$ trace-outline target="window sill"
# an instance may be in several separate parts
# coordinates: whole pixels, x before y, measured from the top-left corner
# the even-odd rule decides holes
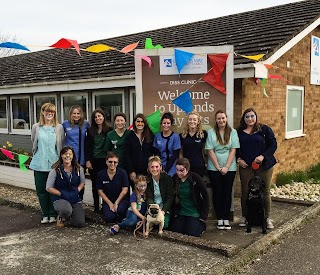
[[[286,140],[296,138],[303,137],[307,135],[305,134],[291,134],[293,135],[289,135],[285,137]]]

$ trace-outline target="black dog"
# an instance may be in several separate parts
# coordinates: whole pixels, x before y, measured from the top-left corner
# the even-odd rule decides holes
[[[252,226],[261,226],[263,235],[267,233],[266,219],[264,203],[264,197],[265,183],[259,176],[255,176],[249,181],[248,186],[247,209],[247,233],[251,233]]]

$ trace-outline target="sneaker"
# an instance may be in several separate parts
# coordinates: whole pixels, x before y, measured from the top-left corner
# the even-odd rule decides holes
[[[230,226],[229,220],[225,220],[223,221],[224,227],[224,229],[229,230],[231,229],[231,224]]]
[[[217,229],[221,230],[225,229],[224,225],[223,220],[218,220]]]
[[[50,217],[49,219],[49,223],[55,223],[56,222],[56,218],[54,217]]]
[[[60,228],[62,228],[66,225],[64,225],[65,221],[66,220],[62,218],[58,215],[57,219],[56,220],[56,226]]]
[[[47,224],[49,222],[49,218],[47,217],[42,217],[41,222],[41,224]]]
[[[109,231],[110,234],[113,235],[117,234],[118,232],[118,230],[113,226],[112,226]]]
[[[246,223],[246,218],[245,217],[241,217],[239,225],[241,227],[245,227],[247,222]]]
[[[273,220],[269,218],[268,217],[266,221],[267,225],[268,230],[269,229],[273,229],[274,228],[273,221]]]

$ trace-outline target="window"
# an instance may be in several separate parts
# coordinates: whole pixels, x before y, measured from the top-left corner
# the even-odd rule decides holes
[[[70,109],[73,105],[77,105],[81,107],[83,112],[86,120],[88,116],[87,113],[88,109],[87,106],[88,102],[87,101],[87,95],[85,94],[64,94],[62,97],[62,111],[63,109],[62,116],[62,123],[65,119],[66,121],[69,117],[69,113]]]
[[[29,133],[30,131],[30,98],[28,97],[12,97],[11,100],[11,124],[12,132],[18,132],[25,133],[27,129]]]
[[[287,109],[286,114],[286,138],[292,138],[304,136],[303,131],[303,124],[304,102],[304,87],[294,86],[287,86],[287,96],[286,105]]]
[[[55,105],[56,107],[56,96],[52,95],[45,95],[41,96],[34,96],[34,102],[35,118],[34,116],[35,122],[38,122],[40,119],[40,114],[41,106],[45,103],[51,103]]]
[[[2,132],[6,132],[8,131],[8,127],[7,110],[7,103],[5,98],[0,98],[0,131]]]
[[[124,93],[108,92],[107,94],[97,93],[93,94],[94,109],[99,108],[100,108],[105,112],[106,116],[106,120],[110,126],[114,115],[118,112],[124,112],[123,104],[124,100]]]
[[[133,119],[136,114],[136,95],[135,90],[130,90],[130,120],[129,124],[133,122]]]

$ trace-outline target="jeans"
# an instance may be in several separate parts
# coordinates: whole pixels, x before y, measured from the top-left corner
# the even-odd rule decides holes
[[[205,231],[206,227],[206,226],[205,222],[199,220],[199,218],[189,216],[185,216],[179,215],[173,219],[171,227],[171,231],[176,232],[187,235],[192,236],[198,237]]]
[[[53,205],[55,210],[58,212],[59,217],[66,219],[70,217],[71,215],[71,224],[75,227],[79,228],[84,227],[85,223],[85,214],[83,208],[82,203],[80,203],[70,204],[67,200],[61,199],[55,201]]]
[[[132,227],[136,226],[136,225],[140,220],[134,213],[133,211],[129,210],[128,210],[126,214],[126,218],[122,220],[122,222],[118,224],[119,228],[122,229],[126,227]]]
[[[266,217],[268,218],[270,214],[271,204],[271,198],[270,191],[272,175],[273,171],[273,167],[266,171],[262,165],[257,170],[253,170],[250,165],[246,168],[239,167],[239,171],[241,184],[241,200],[242,216],[246,218],[247,212],[247,207],[246,203],[248,192],[248,184],[249,180],[255,176],[260,176],[265,183],[266,184],[265,189],[264,197],[265,207]]]
[[[228,171],[224,176],[218,171],[208,171],[208,175],[210,180],[213,191],[213,204],[216,215],[217,220],[229,220],[232,200],[232,191],[234,180],[237,171]]]

